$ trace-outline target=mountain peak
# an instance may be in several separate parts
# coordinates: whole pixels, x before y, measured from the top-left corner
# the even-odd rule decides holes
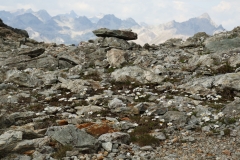
[[[79,16],[72,10],[71,10],[69,15],[74,18],[77,18]]]
[[[107,14],[102,17],[104,18],[118,18],[113,14]]]
[[[197,18],[199,18],[211,20],[211,19],[208,13],[203,13],[202,15]]]

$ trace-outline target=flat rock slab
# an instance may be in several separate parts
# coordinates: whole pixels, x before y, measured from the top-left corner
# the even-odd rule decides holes
[[[120,132],[115,132],[111,133],[107,133],[102,135],[98,138],[99,141],[104,142],[110,142],[120,144],[128,144],[128,143],[130,139],[130,135],[126,133]]]
[[[93,33],[98,37],[114,37],[126,40],[136,40],[137,38],[137,34],[131,31],[123,30],[110,30],[106,28],[99,28],[101,29],[94,30]]]
[[[46,134],[47,135],[52,138],[64,145],[72,145],[76,147],[86,151],[86,150],[91,152],[95,151],[98,147],[98,140],[89,134],[79,129],[75,126],[71,125],[66,125],[68,126],[55,126],[48,128],[48,130]]]

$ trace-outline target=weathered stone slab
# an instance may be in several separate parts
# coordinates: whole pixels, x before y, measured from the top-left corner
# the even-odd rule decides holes
[[[119,30],[110,30],[106,28],[101,28],[99,29],[93,31],[93,32],[96,36],[101,37],[116,37],[121,39],[130,40],[136,40],[137,38],[137,34],[131,31]]]

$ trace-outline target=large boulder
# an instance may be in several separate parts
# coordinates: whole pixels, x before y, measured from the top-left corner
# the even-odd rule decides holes
[[[94,152],[98,149],[99,145],[97,139],[92,136],[84,131],[81,130],[76,127],[77,126],[72,125],[69,125],[65,126],[54,126],[47,129],[49,130],[45,133],[53,139],[59,142],[64,145],[70,145],[78,148],[84,151]]]
[[[240,114],[240,98],[236,97],[234,101],[226,105],[223,111],[224,115],[229,116],[239,116]]]
[[[9,70],[6,74],[6,80],[4,81],[9,82],[16,84],[20,86],[27,87],[34,87],[38,86],[42,84],[42,81],[40,80],[36,77],[27,73],[23,72],[19,70]]]
[[[50,139],[47,137],[39,138],[40,136],[35,133],[36,132],[30,130],[26,131],[16,130],[9,130],[0,135],[0,158],[2,158],[6,156],[8,154],[14,152],[24,152],[32,149],[33,150],[36,148],[40,148],[48,143]]]
[[[101,42],[101,46],[104,47],[108,47],[121,49],[126,50],[130,49],[131,46],[130,45],[126,40],[121,39],[114,37],[107,37]]]
[[[212,93],[210,92],[214,92],[216,91],[211,89],[214,87],[216,87],[222,90],[222,92],[225,92],[224,89],[232,90],[239,93],[240,89],[240,79],[239,81],[240,72],[236,72],[238,73],[230,73],[214,76],[210,77],[206,77],[194,79],[193,80],[179,86],[178,87],[178,88],[183,89],[187,92],[193,94],[197,94],[199,93],[205,95]]]
[[[102,28],[98,29],[93,31],[93,32],[96,36],[101,37],[114,37],[126,40],[136,40],[137,38],[137,34],[131,31],[123,30],[112,30],[105,28]]]
[[[116,71],[112,72],[111,77],[117,82],[125,82],[129,81],[134,82],[138,82],[146,84],[147,83],[159,83],[163,81],[164,79],[163,77],[155,74],[152,71],[138,67],[139,66],[128,66],[120,69],[114,70]]]
[[[164,119],[169,122],[172,122],[173,124],[178,126],[179,127],[184,126],[187,120],[187,115],[186,117],[185,113],[176,111],[168,111],[168,112],[164,114],[163,119]]]
[[[128,144],[130,139],[130,135],[126,133],[120,132],[115,132],[111,133],[107,133],[102,135],[97,139],[101,142],[110,142],[120,144]]]
[[[1,135],[0,136],[0,158],[3,158],[7,153],[11,152],[13,148],[14,148],[17,143],[23,139],[23,133],[20,131],[16,131],[10,130],[8,131],[7,131]]]
[[[107,51],[107,55],[106,53],[107,59],[108,61],[111,66],[116,67],[120,67],[122,63],[123,65],[124,61],[125,63],[127,59],[127,53],[125,51],[117,49],[112,49],[109,51]]]

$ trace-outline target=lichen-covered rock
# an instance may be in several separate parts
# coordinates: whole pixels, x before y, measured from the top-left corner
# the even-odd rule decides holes
[[[81,150],[85,151],[94,152],[98,149],[99,145],[96,138],[95,138],[89,134],[79,129],[75,126],[71,125],[66,125],[68,126],[55,126],[48,128],[48,130],[46,133],[46,135],[59,142],[64,145],[71,145],[81,149]]]
[[[108,133],[101,135],[98,139],[99,141],[104,142],[110,142],[120,144],[127,144],[129,143],[130,135],[126,133],[120,132],[114,132],[112,133]]]
[[[128,56],[126,52],[122,50],[116,49],[112,49],[109,51],[107,51],[107,55],[106,53],[107,59],[109,63],[112,67],[120,67],[123,63],[127,62],[128,58]]]
[[[171,122],[177,126],[178,127],[184,126],[187,121],[187,117],[186,117],[185,113],[176,111],[169,111],[165,113],[163,117],[166,121]]]
[[[133,82],[148,83],[158,83],[162,82],[164,78],[159,76],[159,75],[154,74],[153,72],[149,70],[143,69],[137,66],[130,66],[128,67],[124,67],[120,69],[118,69],[111,73],[111,76],[115,81],[120,82],[125,82],[129,81]]]
[[[230,117],[238,117],[240,114],[240,99],[238,96],[234,101],[230,103],[225,106],[223,112],[225,116]]]
[[[114,37],[108,37],[104,38],[104,39],[100,45],[101,45],[101,47],[117,48],[118,49],[126,50],[130,49],[130,44],[125,40]]]
[[[6,74],[6,82],[11,82],[19,85],[20,86],[31,87],[35,87],[41,85],[42,81],[40,80],[36,77],[21,71],[17,70],[9,70]]]

